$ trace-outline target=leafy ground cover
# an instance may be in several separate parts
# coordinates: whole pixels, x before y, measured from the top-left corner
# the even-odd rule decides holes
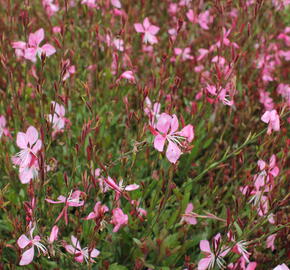
[[[0,71],[0,269],[29,269],[170,270],[218,269],[247,270],[264,269],[287,270],[290,263],[289,236],[289,148],[290,98],[289,67],[290,53],[289,0],[206,1],[198,0],[131,1],[127,0],[0,0]]]

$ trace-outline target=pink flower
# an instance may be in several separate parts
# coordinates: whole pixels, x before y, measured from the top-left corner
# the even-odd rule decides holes
[[[216,263],[219,268],[224,268],[225,262],[223,258],[225,256],[226,256],[229,251],[229,249],[228,248],[218,249],[218,245],[220,242],[220,238],[221,238],[220,234],[217,234],[214,238],[213,248],[213,252],[210,248],[210,246],[209,241],[205,240],[201,240],[200,243],[200,248],[202,252],[206,255],[206,257],[200,260],[198,264],[198,270],[202,270],[211,269],[215,266]]]
[[[127,185],[128,186],[123,186],[123,180],[120,181],[119,184],[115,184],[117,183],[109,176],[108,177],[104,179],[105,183],[108,187],[112,189],[116,192],[116,196],[115,198],[116,202],[120,197],[122,193],[123,194],[124,191],[133,191],[139,189],[139,185],[135,184]]]
[[[68,119],[64,117],[65,115],[65,107],[53,101],[50,103],[52,104],[52,108],[54,111],[54,113],[47,116],[49,122],[51,123],[54,130],[54,132],[59,132],[63,131],[64,128],[66,123],[68,122]]]
[[[29,34],[29,37],[27,47],[24,52],[24,58],[29,60],[35,63],[37,59],[36,56],[41,57],[42,53],[46,55],[48,57],[52,55],[56,52],[55,48],[51,45],[47,43],[40,47],[40,43],[43,41],[44,37],[44,31],[42,28],[33,33]]]
[[[68,79],[70,76],[76,72],[75,66],[74,65],[70,65],[70,61],[68,58],[65,62],[64,60],[64,72],[62,80],[64,81]]]
[[[56,239],[57,241],[57,237],[59,230],[59,229],[57,225],[54,225],[51,231],[51,233],[49,239],[49,243],[53,243]]]
[[[193,225],[197,224],[197,220],[193,214],[192,215],[193,205],[194,204],[190,203],[187,206],[186,211],[185,209],[185,214],[182,215],[182,217],[181,222],[185,222],[185,223]]]
[[[95,261],[91,258],[96,258],[100,253],[100,251],[94,248],[90,250],[86,247],[82,249],[80,245],[79,241],[76,237],[72,235],[71,238],[72,245],[69,245],[67,244],[64,246],[67,252],[74,255],[75,262],[76,261],[83,264],[84,258],[87,263],[90,261],[91,263],[95,263]]]
[[[275,249],[274,241],[275,241],[277,234],[273,234],[269,236],[268,235],[266,242],[266,244],[267,248],[271,248],[272,251],[276,250]]]
[[[268,123],[268,127],[267,134],[271,134],[272,130],[277,131],[281,130],[280,129],[280,119],[278,114],[276,110],[270,110],[272,111],[267,111],[262,115],[261,120],[266,123]]]
[[[265,110],[272,110],[274,107],[273,99],[270,97],[270,93],[265,91],[260,91],[260,97],[259,101],[264,105]]]
[[[38,139],[38,133],[36,129],[32,126],[31,126],[27,129],[26,133],[20,132],[18,132],[16,142],[17,146],[22,150],[14,156],[12,159],[13,163],[20,166],[21,167],[27,167],[34,163],[35,159],[37,159],[37,154],[40,150],[42,146],[42,141]]]
[[[106,205],[102,205],[101,202],[97,202],[94,207],[94,211],[90,213],[89,214],[85,219],[85,220],[96,219],[103,217],[105,213],[109,211],[109,209]]]
[[[143,22],[143,24],[139,23],[134,24],[135,30],[139,33],[143,33],[143,42],[146,43],[154,44],[158,43],[158,41],[155,35],[159,32],[160,28],[150,23],[148,18],[146,17]]]
[[[289,270],[289,268],[285,265],[287,264],[282,263],[284,264],[278,265],[272,270]]]
[[[179,56],[180,57],[182,61],[191,60],[193,59],[193,56],[190,55],[191,49],[188,47],[183,49],[179,48],[174,48],[174,51],[175,55]]]
[[[54,201],[50,199],[44,199],[48,202],[53,204],[57,204],[64,203],[65,205],[63,209],[57,218],[55,222],[58,222],[61,217],[64,216],[65,222],[67,226],[68,222],[68,215],[67,213],[68,207],[79,207],[84,205],[84,201],[82,200],[81,199],[81,195],[85,193],[84,192],[77,190],[75,191],[70,193],[68,197],[61,195],[57,198],[58,200],[59,201]]]
[[[111,221],[111,223],[115,226],[113,230],[113,232],[117,232],[120,228],[128,224],[128,215],[124,214],[121,208],[116,208],[112,210],[113,215]]]
[[[22,265],[27,265],[31,263],[33,259],[34,255],[34,247],[37,247],[38,251],[42,251],[44,255],[45,254],[47,253],[47,248],[39,241],[41,240],[40,236],[36,235],[37,236],[33,237],[33,232],[35,228],[36,227],[32,227],[30,230],[29,234],[30,238],[29,238],[24,234],[23,234],[18,238],[17,243],[20,248],[23,249],[29,245],[31,245],[31,247],[22,254],[21,259],[19,265],[24,266]]]
[[[59,9],[59,7],[57,3],[52,3],[55,1],[53,0],[42,0],[42,4],[46,12],[49,17],[53,16]]]
[[[4,116],[2,115],[0,115],[0,140],[3,134],[4,135],[9,137],[11,136],[9,131],[6,127],[6,120]]]
[[[136,82],[135,77],[133,71],[128,70],[124,72],[123,72],[118,79],[117,82],[122,78],[126,79],[131,82],[134,83]]]
[[[82,0],[81,4],[84,4],[88,6],[86,7],[93,8],[98,8],[98,5],[96,4],[96,0]]]
[[[116,8],[120,9],[122,6],[120,1],[118,0],[111,0],[111,4]]]
[[[171,116],[165,113],[162,113],[159,118],[156,127],[158,131],[155,130],[154,148],[162,153],[166,140],[168,141],[168,145],[167,149],[166,154],[167,159],[172,163],[176,163],[182,153],[182,152],[178,146],[182,146],[180,140],[186,140],[189,144],[193,140],[194,136],[193,127],[192,125],[188,125],[184,127],[181,131],[177,132],[178,128],[178,120],[176,115]]]
[[[157,102],[154,103],[152,109],[152,103],[148,96],[145,99],[145,106],[144,110],[145,114],[149,117],[149,123],[154,129],[156,126],[156,122],[158,119],[160,115],[161,104]]]

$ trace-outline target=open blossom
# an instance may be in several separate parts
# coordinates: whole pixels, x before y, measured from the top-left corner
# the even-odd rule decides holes
[[[168,160],[172,163],[176,163],[182,153],[180,147],[183,146],[181,142],[182,140],[186,140],[189,144],[193,140],[194,136],[193,126],[189,125],[185,126],[181,131],[177,131],[178,129],[178,120],[176,115],[171,116],[165,113],[162,113],[159,118],[156,127],[157,130],[154,130],[155,135],[154,144],[154,148],[159,151],[162,152],[164,148],[165,142],[168,141],[168,146],[166,152],[166,156]]]
[[[64,203],[65,205],[58,217],[57,216],[56,222],[62,217],[64,216],[65,222],[67,226],[68,222],[68,217],[67,210],[68,212],[68,207],[79,207],[84,205],[84,202],[85,201],[81,200],[81,195],[85,193],[79,190],[77,190],[75,191],[70,193],[68,197],[61,195],[56,199],[59,201],[55,201],[50,199],[44,199],[48,202],[53,204],[57,204]]]
[[[200,243],[200,248],[202,252],[206,255],[206,257],[200,260],[198,264],[198,270],[202,270],[211,269],[213,269],[216,263],[218,267],[222,269],[225,265],[225,261],[224,261],[223,257],[226,256],[230,249],[226,248],[222,248],[218,250],[217,244],[219,243],[221,238],[220,234],[217,234],[214,238],[213,250],[211,250],[210,246],[209,241],[205,240],[201,240]]]
[[[47,252],[47,248],[39,241],[41,240],[40,236],[37,235],[33,237],[33,232],[35,228],[36,227],[32,227],[30,230],[29,234],[29,238],[24,234],[23,234],[18,238],[17,242],[18,246],[22,249],[26,248],[28,245],[31,246],[31,247],[22,254],[21,259],[19,265],[21,265],[21,266],[30,264],[33,260],[34,256],[34,248],[37,247],[39,253],[41,250],[45,255]]]
[[[120,228],[127,225],[128,223],[128,215],[124,214],[121,208],[116,208],[112,210],[113,215],[111,221],[111,222],[114,226],[113,232],[117,232]]]
[[[53,16],[59,9],[58,2],[54,3],[54,0],[42,0],[42,4],[46,12],[49,17]]]
[[[12,160],[15,165],[18,165],[23,168],[24,167],[28,167],[35,164],[35,160],[37,160],[37,154],[40,150],[42,146],[42,142],[38,137],[38,133],[36,129],[32,126],[31,126],[27,129],[26,133],[20,132],[18,132],[16,142],[17,146],[22,150],[20,152],[15,155],[17,156],[12,157]]]
[[[274,109],[275,110],[267,111],[262,115],[261,120],[269,125],[268,126],[267,134],[271,134],[272,132],[272,130],[277,131],[281,130],[280,129],[280,119],[278,114],[276,110]]]
[[[183,49],[179,48],[174,48],[174,51],[175,55],[179,56],[182,61],[191,60],[193,59],[193,56],[190,55],[191,51],[192,50],[188,47]]]
[[[51,45],[47,43],[40,47],[40,43],[44,40],[44,31],[42,28],[34,32],[29,34],[28,43],[22,42],[23,41],[18,42],[14,42],[12,43],[12,47],[16,50],[15,52],[18,58],[19,57],[23,57],[33,62],[36,62],[37,58],[38,55],[39,59],[43,53],[44,54],[48,57],[52,55],[56,52],[55,48]]]
[[[191,8],[186,14],[187,18],[193,23],[198,23],[202,29],[207,30],[209,29],[209,24],[212,24],[213,20],[213,16],[211,15],[209,10],[207,10],[201,13],[197,16]]]
[[[195,216],[194,216],[192,212],[193,208],[193,204],[191,203],[189,203],[186,208],[185,212],[186,213],[182,215],[181,223],[182,222],[193,225],[197,224],[197,220]]]
[[[65,110],[64,106],[53,101],[51,102],[54,113],[47,116],[48,118],[48,120],[52,125],[54,132],[59,132],[63,131],[64,128],[66,123],[69,121],[67,120],[69,119],[65,118]]]
[[[102,218],[103,217],[105,213],[109,211],[109,209],[106,205],[102,205],[101,202],[97,202],[94,207],[94,208],[93,212],[90,212],[88,216],[84,219],[86,220]]]
[[[76,237],[72,235],[71,238],[72,245],[69,245],[67,244],[64,246],[67,252],[74,255],[75,262],[76,261],[80,263],[83,263],[84,259],[88,264],[88,262],[95,263],[95,260],[92,259],[95,258],[100,255],[100,251],[94,248],[89,250],[89,247],[81,248],[79,241]]]
[[[135,30],[139,33],[143,33],[143,42],[146,43],[154,44],[158,43],[158,41],[156,37],[156,34],[159,32],[160,28],[150,23],[148,18],[146,17],[143,22],[143,24],[139,23],[134,24]]]

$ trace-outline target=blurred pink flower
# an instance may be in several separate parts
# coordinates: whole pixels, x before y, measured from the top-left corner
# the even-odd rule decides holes
[[[91,258],[95,258],[100,255],[100,251],[94,248],[90,250],[86,247],[82,249],[80,245],[79,241],[76,237],[72,235],[71,238],[72,245],[69,245],[67,244],[64,246],[67,252],[74,255],[75,262],[76,261],[80,263],[83,263],[84,259],[88,264],[88,262],[95,263],[95,262],[96,261]]]
[[[46,12],[49,17],[53,16],[59,9],[58,2],[54,3],[54,0],[42,0],[42,4]]]
[[[135,30],[139,33],[143,33],[143,42],[146,43],[154,44],[158,43],[158,41],[155,35],[159,32],[160,28],[150,23],[148,18],[146,17],[143,22],[143,24],[139,23],[134,24]]]
[[[277,234],[273,234],[269,236],[268,236],[266,240],[266,244],[267,248],[270,248],[273,252],[275,249],[275,247],[274,242],[276,238]]]
[[[197,224],[197,220],[195,216],[194,216],[192,212],[193,208],[193,204],[192,203],[188,203],[188,204],[185,210],[185,214],[182,215],[182,217],[181,222],[182,222],[193,225]]]
[[[6,124],[7,124],[5,117],[2,115],[0,115],[0,140],[2,136],[3,135],[9,137],[11,137],[9,130],[6,128]]]
[[[280,131],[280,119],[278,114],[276,110],[274,109],[275,110],[267,111],[262,115],[261,120],[266,123],[268,123],[268,127],[267,134],[271,134],[273,129],[275,131]]]
[[[35,63],[37,59],[36,56],[41,57],[41,54],[45,54],[48,57],[52,55],[56,52],[55,48],[51,45],[47,43],[40,47],[40,43],[43,41],[44,37],[44,30],[41,28],[34,33],[30,33],[27,45],[27,47],[24,52],[24,58],[29,60]]]
[[[111,221],[111,223],[115,226],[113,230],[113,232],[117,232],[120,228],[128,224],[128,215],[124,214],[121,208],[116,208],[112,210],[113,215]]]
[[[96,219],[103,217],[105,213],[109,211],[109,209],[106,205],[102,205],[101,202],[97,202],[94,207],[94,211],[89,213],[89,214],[85,219],[85,220]]]
[[[53,243],[56,239],[57,241],[57,237],[58,235],[59,229],[57,225],[54,225],[51,231],[51,233],[49,239],[49,243]]]

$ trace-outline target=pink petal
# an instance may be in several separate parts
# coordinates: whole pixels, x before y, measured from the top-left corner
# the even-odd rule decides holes
[[[261,119],[263,122],[268,123],[270,120],[270,115],[269,111],[267,111],[262,115]]]
[[[42,146],[42,141],[40,140],[38,140],[34,146],[32,148],[33,153],[35,153],[35,154],[40,151],[40,150]]]
[[[246,270],[255,270],[257,265],[257,263],[255,262],[250,262],[247,267]]]
[[[174,143],[173,144],[170,140],[167,148],[166,155],[167,158],[170,162],[175,164],[176,162],[179,158],[182,152],[181,151],[178,146]]]
[[[187,207],[186,208],[185,213],[188,213],[192,212],[193,208],[193,204],[192,203],[188,203]]]
[[[159,134],[155,137],[154,142],[154,148],[160,152],[162,152],[164,148],[164,146],[166,139],[165,137]]]
[[[33,47],[38,47],[38,46],[44,38],[44,31],[42,28],[40,29],[34,33],[32,33],[29,35],[28,44]]]
[[[21,259],[19,263],[19,265],[24,266],[22,265],[27,265],[31,263],[33,259],[34,255],[34,246],[32,246],[32,247],[23,253]]]
[[[190,125],[186,125],[180,132],[177,133],[180,135],[188,139],[186,140],[189,142],[191,142],[192,141],[194,137],[194,133],[193,126],[189,124]]]
[[[38,139],[38,131],[32,126],[31,126],[27,129],[26,134],[26,136],[28,141],[31,147]]]
[[[121,8],[121,4],[119,0],[111,0],[111,4],[115,7],[120,9]]]
[[[200,243],[200,247],[201,251],[208,253],[211,253],[209,242],[208,240],[201,240]]]
[[[94,219],[99,216],[94,212],[92,212],[90,213],[89,214],[86,218],[83,219],[87,220]]]
[[[90,257],[94,258],[98,256],[100,253],[100,251],[96,249],[93,249],[90,254]]]
[[[16,142],[17,146],[22,149],[26,149],[27,147],[28,141],[25,133],[21,132],[18,132]]]
[[[23,234],[18,238],[17,242],[18,246],[23,249],[24,248],[30,243],[30,240],[26,237],[27,236]]]
[[[210,258],[204,258],[200,260],[198,264],[198,270],[206,270],[208,267],[211,260]]]
[[[157,126],[156,126],[159,131],[165,134],[167,134],[170,126],[172,117],[169,115],[165,113],[162,113],[159,118],[157,124]]]
[[[178,130],[178,126],[179,126],[178,120],[175,114],[172,116],[171,123],[170,122],[171,126],[170,134],[172,134]]]
[[[182,49],[178,48],[174,48],[174,53],[177,55],[181,55],[182,53]]]
[[[148,18],[146,17],[143,22],[143,24],[145,31],[148,30],[148,29],[150,26],[151,25]]]
[[[144,29],[142,25],[143,24],[137,23],[133,25],[135,26],[134,27],[136,31],[136,32],[140,33],[144,33],[145,30]]]
[[[152,25],[151,25],[148,30],[152,35],[155,35],[159,32],[160,28],[156,26]]]
[[[84,259],[83,253],[82,255],[80,252],[80,255],[75,256],[75,260],[78,262],[82,263]]]
[[[49,238],[49,242],[52,243],[57,239],[57,237],[59,229],[57,225],[54,225],[51,231],[50,237]]]
[[[129,185],[125,187],[125,190],[128,191],[133,191],[139,189],[139,185],[135,184],[131,184],[133,185]]]
[[[22,184],[26,184],[30,182],[33,177],[33,173],[31,169],[24,167],[25,168],[20,168],[19,173],[19,178]]]
[[[71,245],[65,245],[65,247],[66,251],[70,253],[71,254],[75,254],[77,252],[76,248],[75,248]]]
[[[41,48],[43,52],[44,52],[47,57],[48,57],[52,55],[56,52],[56,50],[53,46],[49,44],[46,44],[41,47]]]
[[[76,237],[72,235],[71,237],[71,241],[73,244],[73,246],[80,250],[81,250],[80,242],[79,241]]]

